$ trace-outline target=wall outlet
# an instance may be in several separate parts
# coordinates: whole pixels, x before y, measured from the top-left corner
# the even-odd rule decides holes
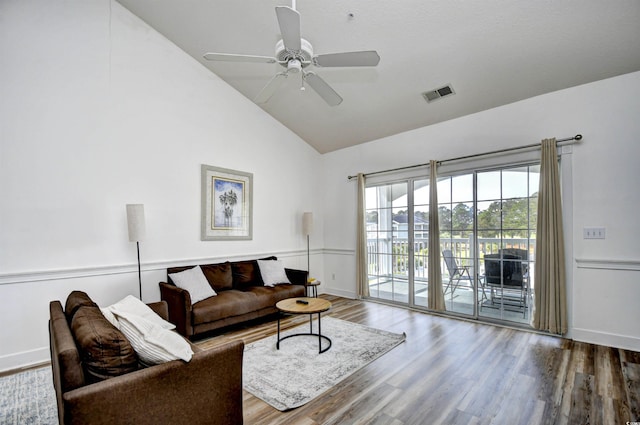
[[[583,230],[583,239],[605,239],[606,233],[605,228],[603,227],[584,227]]]

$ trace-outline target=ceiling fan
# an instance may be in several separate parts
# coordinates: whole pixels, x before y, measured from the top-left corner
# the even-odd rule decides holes
[[[340,67],[375,66],[379,63],[380,57],[376,51],[362,51],[325,54],[314,56],[312,44],[300,36],[300,15],[295,9],[295,0],[293,0],[291,8],[287,6],[277,6],[275,9],[282,37],[275,45],[275,57],[218,53],[207,53],[202,56],[207,60],[214,61],[268,63],[277,63],[286,69],[276,74],[258,94],[253,101],[257,103],[266,103],[282,84],[289,74],[302,73],[302,90],[305,82],[315,91],[331,106],[339,105],[343,100],[338,93],[314,72],[304,70],[310,65],[321,67]]]

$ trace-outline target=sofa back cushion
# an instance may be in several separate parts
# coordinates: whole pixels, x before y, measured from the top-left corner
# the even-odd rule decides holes
[[[200,266],[211,287],[217,292],[234,288],[233,287],[233,278],[231,265],[228,261],[224,263],[206,265]]]
[[[233,283],[234,289],[244,290],[254,286],[264,286],[257,261],[255,260],[249,260],[247,261],[239,261],[231,263],[233,278]]]
[[[111,324],[104,316],[97,306],[82,305],[76,310],[71,321],[71,330],[79,350],[80,356],[84,367],[86,381],[90,383],[129,373],[138,369],[138,358],[132,346],[121,331]]]
[[[65,305],[65,314],[69,323],[70,324],[75,314],[82,306],[98,307],[85,292],[79,291],[73,291],[68,295]]]

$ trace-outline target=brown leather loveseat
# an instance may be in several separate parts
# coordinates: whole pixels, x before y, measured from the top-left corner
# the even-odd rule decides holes
[[[242,364],[244,344],[239,340],[208,350],[202,350],[192,345],[193,356],[189,362],[174,360],[148,367],[140,366],[135,353],[122,333],[105,319],[100,310],[84,292],[74,291],[67,300],[64,312],[60,301],[51,301],[49,326],[52,367],[60,424],[90,424],[94,425],[133,424],[139,425],[180,424],[212,424],[227,425],[243,423],[242,393]],[[163,319],[167,320],[167,305],[163,302],[148,304]]]
[[[270,286],[265,286],[257,260],[248,260],[204,265],[200,267],[209,284],[213,288],[217,295],[192,304],[189,292],[176,286],[170,276],[194,267],[194,266],[167,268],[168,282],[160,282],[161,299],[167,302],[169,310],[169,321],[175,324],[178,332],[188,338],[201,333],[277,313],[275,304],[282,299],[305,296],[305,285],[308,275],[308,271],[284,268],[290,284]],[[276,256],[262,259],[277,261]]]

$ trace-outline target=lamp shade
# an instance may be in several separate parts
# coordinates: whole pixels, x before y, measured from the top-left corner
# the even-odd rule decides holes
[[[313,229],[313,213],[311,212],[304,212],[303,217],[303,233],[306,235],[310,235]]]
[[[144,239],[146,231],[145,230],[144,204],[127,204],[126,207],[127,212],[128,232],[130,242],[142,241]]]

